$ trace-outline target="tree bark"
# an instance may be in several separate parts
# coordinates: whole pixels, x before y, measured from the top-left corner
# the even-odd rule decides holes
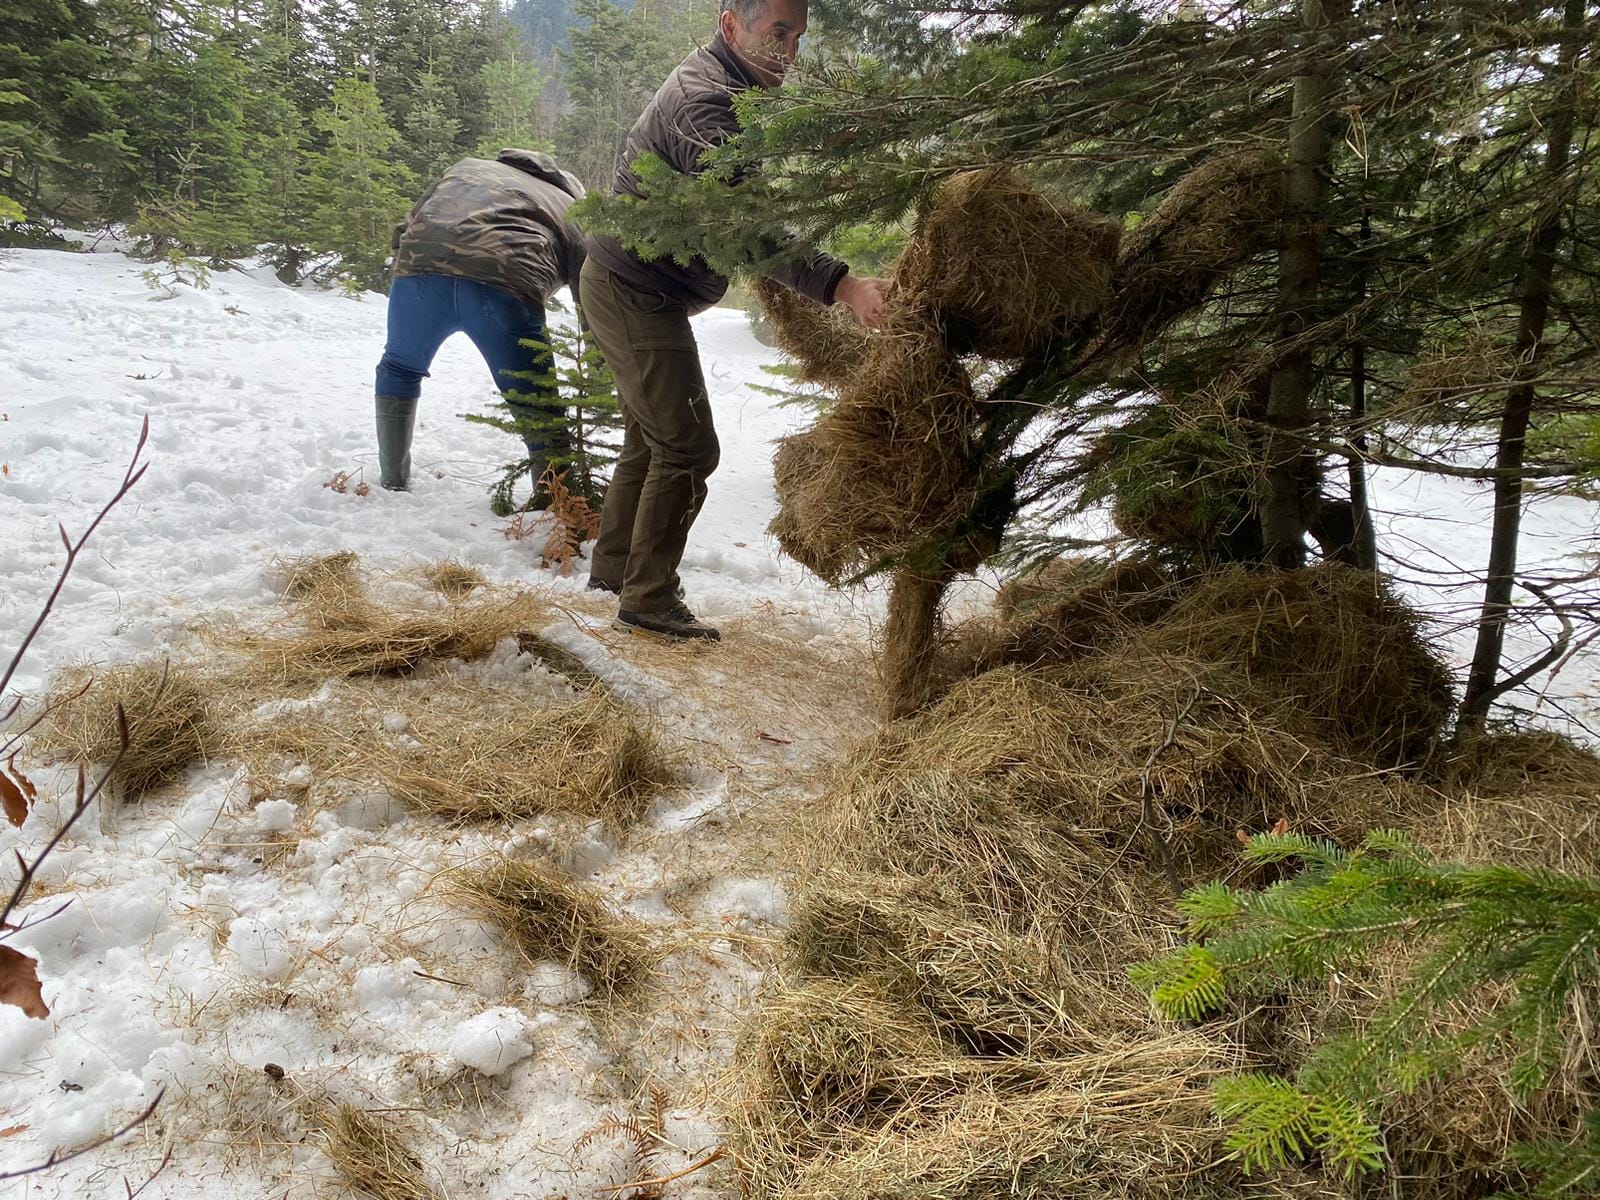
[[[1562,237],[1561,208],[1568,189],[1567,173],[1578,97],[1578,59],[1586,5],[1584,0],[1567,0],[1564,10],[1564,33],[1556,64],[1561,96],[1549,118],[1545,170],[1549,185],[1530,235],[1521,273],[1516,358],[1518,379],[1504,400],[1497,443],[1493,522],[1484,594],[1474,652],[1462,703],[1457,735],[1482,729],[1495,695],[1517,562],[1523,495],[1526,437],[1536,397],[1534,380],[1540,359],[1552,288],[1556,252]]]
[[[1353,431],[1352,444],[1357,453],[1348,462],[1348,478],[1354,527],[1353,552],[1356,564],[1361,570],[1377,570],[1375,531],[1372,523],[1367,477],[1367,465],[1363,456],[1368,447],[1363,425],[1367,411],[1366,396],[1366,343],[1359,339],[1351,344],[1350,355],[1351,374],[1350,415]],[[1363,252],[1357,299],[1358,305],[1366,299],[1369,265]],[[1360,243],[1364,253],[1371,240],[1370,211],[1364,210],[1361,217]]]
[[[1279,263],[1279,336],[1286,340],[1296,338],[1316,320],[1320,287],[1324,192],[1329,154],[1334,86],[1330,65],[1335,47],[1332,24],[1349,17],[1351,0],[1301,0],[1304,38],[1326,52],[1311,56],[1309,69],[1294,84]],[[1309,515],[1306,504],[1308,454],[1298,435],[1309,422],[1316,375],[1312,348],[1299,346],[1279,360],[1270,375],[1267,417],[1270,427],[1265,444],[1266,471],[1261,516],[1267,562],[1291,569],[1304,564]]]

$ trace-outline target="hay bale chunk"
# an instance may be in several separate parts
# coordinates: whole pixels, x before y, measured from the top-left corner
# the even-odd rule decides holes
[[[205,760],[220,738],[211,716],[208,684],[198,673],[182,665],[149,661],[117,665],[101,671],[74,669],[63,672],[46,692],[47,719],[34,735],[39,748],[87,766],[109,763],[119,755],[120,739],[117,712],[119,704],[127,721],[128,745],[110,776],[110,786],[122,799],[134,799],[179,777],[191,765]]]
[[[1282,207],[1282,161],[1270,152],[1240,151],[1215,155],[1181,178],[1163,197],[1153,212],[1124,238],[1111,285],[1111,296],[1101,313],[1101,332],[1097,352],[1119,354],[1136,348],[1201,303],[1220,278],[1271,242]]]
[[[643,926],[634,919],[610,911],[594,890],[549,866],[500,858],[484,869],[459,869],[449,876],[451,890],[468,909],[501,927],[515,948],[531,964],[555,958],[585,976],[601,991],[610,994],[635,990],[649,977],[658,954]]]
[[[979,411],[968,373],[946,347],[927,311],[902,307],[885,330],[872,339],[865,360],[835,404],[811,429],[784,440],[774,464],[780,515],[770,528],[786,552],[834,584],[885,556],[902,554],[949,528],[967,512],[975,494],[972,456]]]
[[[1098,214],[1047,196],[1024,177],[1002,169],[957,174],[940,186],[925,217],[893,271],[892,291],[939,314],[951,350],[1004,360],[1022,358],[1041,348],[1053,334],[1098,311],[1109,297],[1121,230],[1118,224]]]
[[[755,286],[754,291],[774,332],[779,349],[798,364],[802,380],[831,389],[847,387],[864,361],[871,335],[842,305],[824,306],[764,277]]]

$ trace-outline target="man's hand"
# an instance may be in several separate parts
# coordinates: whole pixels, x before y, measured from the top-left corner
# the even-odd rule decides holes
[[[881,328],[885,314],[885,281],[879,278],[861,277],[846,274],[839,280],[834,293],[836,303],[843,303],[849,306],[862,325],[871,329]]]

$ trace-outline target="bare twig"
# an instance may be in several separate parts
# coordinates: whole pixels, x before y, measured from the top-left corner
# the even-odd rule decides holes
[[[74,543],[62,524],[57,526],[66,553],[66,557],[56,582],[34,623],[15,652],[0,680],[0,695],[6,690],[28,649],[49,616],[84,545],[109,513],[141,478],[149,464],[140,464],[139,460],[148,438],[149,423],[147,415],[143,420],[139,439],[120,486]]]
[[[117,1130],[66,1153],[53,1152],[44,1162],[26,1168],[0,1173],[0,1181],[15,1179],[41,1173],[116,1141],[140,1126],[152,1116],[164,1097],[164,1087],[143,1111]]]

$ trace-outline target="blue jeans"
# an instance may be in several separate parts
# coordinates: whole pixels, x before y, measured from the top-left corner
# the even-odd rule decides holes
[[[488,364],[496,388],[507,394],[507,402],[517,414],[544,420],[559,419],[565,412],[550,385],[517,376],[529,372],[542,376],[550,370],[548,350],[522,344],[545,339],[544,313],[510,293],[470,279],[439,275],[416,275],[394,278],[388,299],[386,348],[376,370],[375,394],[410,399],[420,397],[421,385],[441,344],[453,334],[465,332]],[[544,443],[530,438],[528,448],[532,455],[547,449]]]

